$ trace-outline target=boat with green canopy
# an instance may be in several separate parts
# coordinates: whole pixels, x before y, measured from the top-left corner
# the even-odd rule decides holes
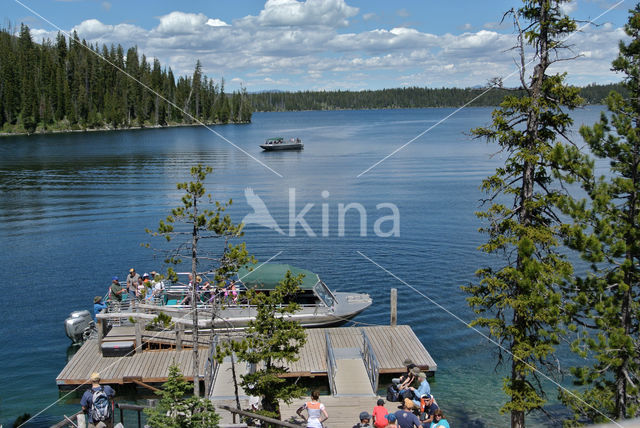
[[[213,325],[221,327],[244,328],[250,320],[255,318],[257,313],[256,308],[248,303],[244,293],[250,289],[269,294],[284,278],[288,270],[294,275],[304,274],[299,293],[293,298],[301,307],[292,317],[306,327],[322,327],[342,325],[370,306],[373,302],[368,294],[332,291],[315,272],[285,264],[266,263],[252,268],[244,267],[239,270],[234,281],[229,281],[225,287],[215,287],[214,289],[203,287],[198,290],[199,295],[198,310],[203,319],[212,316],[215,308],[217,313]],[[185,298],[190,294],[188,285],[179,283],[167,286],[162,297],[151,304],[147,302],[138,305],[139,308],[146,311],[152,309],[174,316],[181,316],[188,313],[192,308]],[[206,275],[202,274],[203,282],[207,280]]]

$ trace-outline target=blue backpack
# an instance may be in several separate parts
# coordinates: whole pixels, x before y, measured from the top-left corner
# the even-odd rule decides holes
[[[111,407],[109,398],[104,391],[104,387],[100,387],[97,391],[93,391],[91,408],[89,414],[92,420],[96,422],[109,420],[111,417]]]

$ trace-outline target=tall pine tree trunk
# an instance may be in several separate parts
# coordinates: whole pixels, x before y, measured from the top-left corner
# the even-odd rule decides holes
[[[198,228],[198,222],[197,224],[198,215],[197,198],[193,197],[193,214],[194,220],[192,236],[192,264],[191,268],[192,278],[191,305],[193,324],[193,331],[192,335],[193,343],[193,367],[194,371],[193,375],[194,381],[194,394],[197,398],[200,394],[199,365],[199,354],[198,356],[199,337],[197,303],[197,258]]]

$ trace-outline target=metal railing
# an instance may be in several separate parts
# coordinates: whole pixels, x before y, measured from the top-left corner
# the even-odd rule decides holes
[[[337,367],[332,345],[331,339],[328,331],[325,331],[325,336],[327,352],[327,370],[328,378],[332,395],[336,394],[335,378],[336,372],[336,367]]]
[[[379,371],[380,367],[375,354],[372,346],[367,334],[365,330],[361,330],[363,337],[364,345],[363,343],[364,354],[363,358],[365,365],[372,387],[373,392],[377,394],[379,379]]]
[[[216,351],[218,343],[218,336],[216,335],[213,340],[210,346],[211,348],[205,369],[205,375],[204,373],[205,382],[206,396],[209,397],[213,388],[217,374],[219,365],[216,358]]]
[[[142,414],[146,408],[151,406],[144,406],[125,403],[115,403],[115,410],[119,410],[120,422],[124,424],[124,410],[131,410],[137,412],[137,427],[142,428]],[[72,427],[76,428],[86,422],[86,419],[82,410],[69,417],[65,415],[63,420],[51,426],[50,428],[57,428]],[[115,411],[112,417],[112,421],[115,425],[116,416]],[[77,421],[78,417],[82,417],[82,421]],[[73,419],[77,419],[74,424]],[[131,427],[131,424],[126,425]]]
[[[302,425],[291,423],[292,422],[283,421],[265,416],[243,410],[234,408],[226,405],[216,405],[217,408],[223,409],[250,419],[256,419],[267,423],[268,426],[275,426],[289,428],[300,428]]]

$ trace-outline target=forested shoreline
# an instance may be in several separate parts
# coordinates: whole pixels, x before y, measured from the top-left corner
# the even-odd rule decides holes
[[[524,96],[524,91],[520,89],[495,88],[484,93],[488,88],[431,88],[410,87],[389,89],[356,91],[314,91],[280,92],[271,91],[249,94],[254,111],[336,110],[412,108],[447,107],[458,107],[468,104],[472,107],[489,106],[498,106],[508,96]],[[625,93],[626,89],[620,84],[594,84],[580,88],[580,94],[587,104],[601,104],[611,91]]]
[[[248,123],[251,119],[252,109],[245,89],[226,95],[223,80],[218,83],[204,75],[198,60],[193,75],[175,77],[171,68],[163,67],[156,58],[150,61],[133,46],[126,50],[120,45],[98,47],[78,38],[77,33],[70,41],[59,32],[55,42],[46,39],[40,43],[34,42],[27,26],[22,25],[16,37],[11,28],[0,30],[0,128],[3,134],[132,128],[203,123]],[[130,77],[116,68],[124,70]],[[138,81],[151,89],[144,88]]]
[[[59,32],[55,41],[45,40],[36,44],[27,26],[23,24],[18,32],[11,28],[0,29],[0,131],[2,135],[175,126],[203,123],[210,124],[249,123],[254,111],[273,112],[278,111],[379,109],[478,106],[497,106],[508,96],[523,96],[522,89],[495,88],[488,91],[484,88],[427,88],[417,87],[356,91],[300,91],[294,92],[272,91],[249,94],[244,88],[231,94],[225,93],[224,78],[219,83],[204,75],[200,62],[196,62],[192,76],[175,76],[171,68],[162,65],[156,57],[150,60],[135,47],[105,46],[99,47],[79,39],[75,31],[70,41]],[[624,93],[625,89],[619,84],[592,85],[579,89],[586,104],[600,104],[612,90]]]

